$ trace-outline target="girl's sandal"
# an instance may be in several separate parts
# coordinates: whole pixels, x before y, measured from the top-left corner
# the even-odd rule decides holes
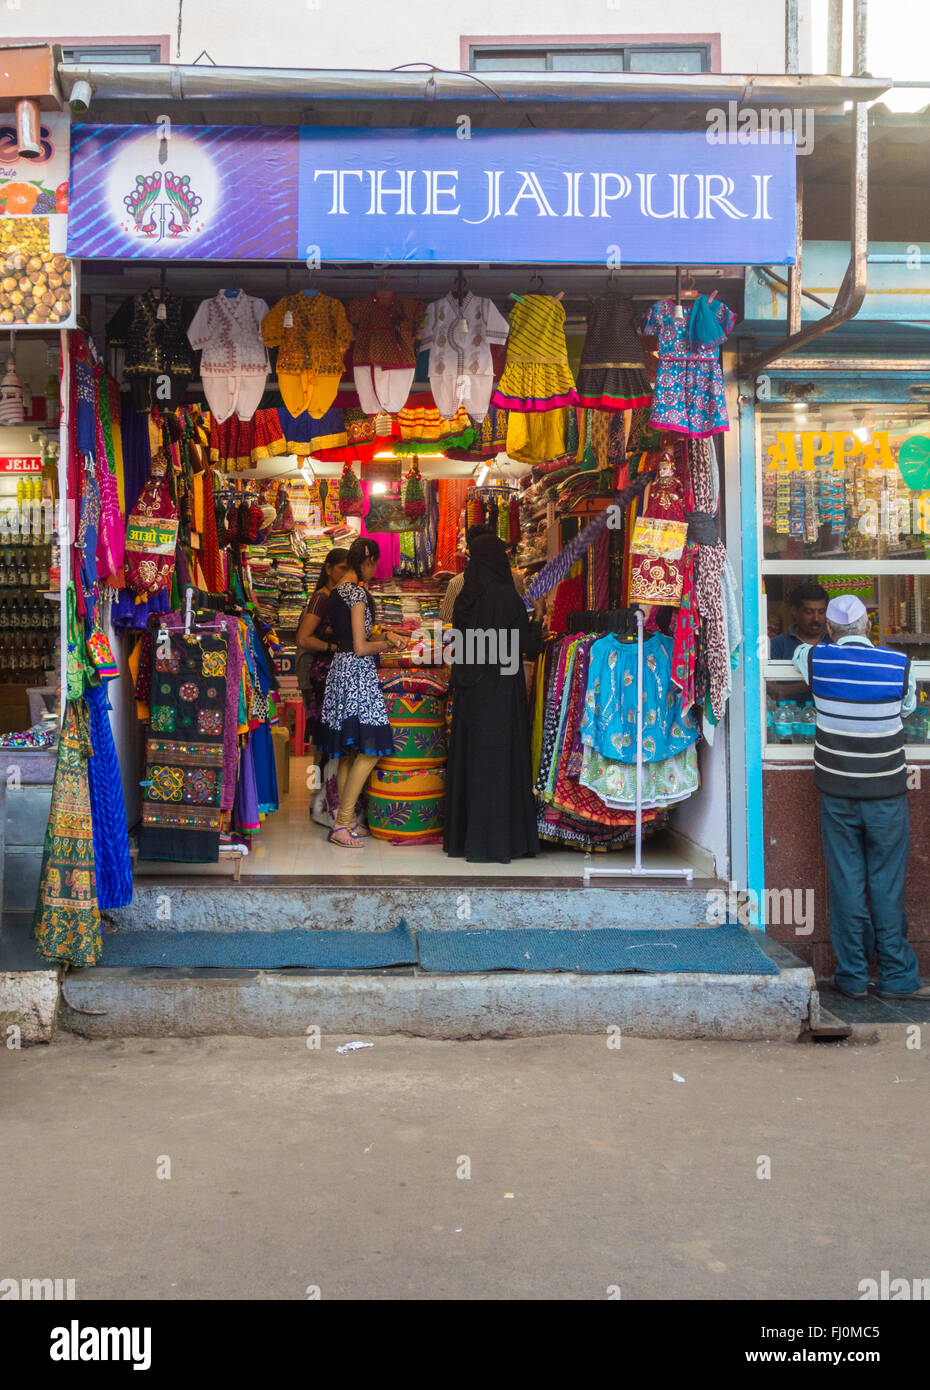
[[[368,837],[370,834],[370,830],[368,826],[358,821],[354,821],[351,828],[352,833],[359,837]]]
[[[363,847],[359,838],[349,826],[333,827],[328,836],[328,841],[338,847],[356,850],[361,850]],[[335,838],[342,835],[348,838]]]

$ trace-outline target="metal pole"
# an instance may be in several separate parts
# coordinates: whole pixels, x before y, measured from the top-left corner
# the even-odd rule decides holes
[[[854,0],[853,31],[853,75],[862,77],[867,71],[867,42],[868,0]]]
[[[777,344],[741,364],[740,377],[745,380],[756,376],[775,360],[795,351],[806,343],[855,317],[864,302],[867,287],[869,138],[868,109],[864,102],[856,102],[851,113],[852,163],[850,183],[850,260],[832,310],[822,318],[809,323]],[[855,0],[854,59],[857,74],[862,75],[866,61],[866,30],[867,0]]]
[[[827,39],[827,51],[826,70],[828,74],[838,75],[842,73],[843,57],[843,0],[829,0]]]
[[[799,18],[798,14],[799,0],[786,0],[785,9],[785,74],[799,74]]]

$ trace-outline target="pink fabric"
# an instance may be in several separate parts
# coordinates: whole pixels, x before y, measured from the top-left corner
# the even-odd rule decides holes
[[[495,392],[493,402],[497,407],[522,413],[542,413],[556,409],[575,405],[578,399],[577,394],[574,390],[572,392],[547,398],[524,398],[503,396],[499,392]]]
[[[361,524],[361,535],[375,540],[379,546],[380,552],[374,578],[381,580],[393,578],[394,569],[400,565],[400,534],[392,532],[376,533],[367,531],[364,517]],[[373,482],[362,481],[361,486],[366,505],[370,502]]]
[[[104,434],[99,411],[95,410],[96,461],[96,474],[100,498],[100,514],[96,555],[98,572],[101,578],[115,579],[122,570],[125,550],[125,528],[120,509],[117,481],[114,474],[109,470]]]

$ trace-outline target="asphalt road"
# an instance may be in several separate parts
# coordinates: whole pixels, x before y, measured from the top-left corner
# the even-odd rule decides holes
[[[63,1035],[52,1046],[0,1053],[0,1147],[5,1177],[0,1278],[74,1277],[77,1298],[305,1299],[316,1289],[322,1299],[606,1299],[619,1288],[622,1299],[856,1299],[863,1278],[930,1276],[925,1207],[930,1176],[930,1029],[922,1049],[907,1048],[905,1027],[888,1028],[876,1045],[703,1043],[623,1039],[619,1049],[594,1036],[466,1042],[376,1037],[374,1046],[340,1055],[336,1037],[309,1051],[304,1039],[85,1040]]]

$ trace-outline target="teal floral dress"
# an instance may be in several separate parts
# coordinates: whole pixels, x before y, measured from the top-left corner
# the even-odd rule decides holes
[[[592,644],[581,736],[584,752],[580,783],[597,793],[608,806],[625,809],[635,803],[635,771],[637,736],[637,643],[609,634]],[[700,733],[691,710],[682,710],[682,695],[671,679],[673,639],[656,632],[644,640],[643,709],[644,807],[670,805],[691,795],[699,785],[696,745]]]

